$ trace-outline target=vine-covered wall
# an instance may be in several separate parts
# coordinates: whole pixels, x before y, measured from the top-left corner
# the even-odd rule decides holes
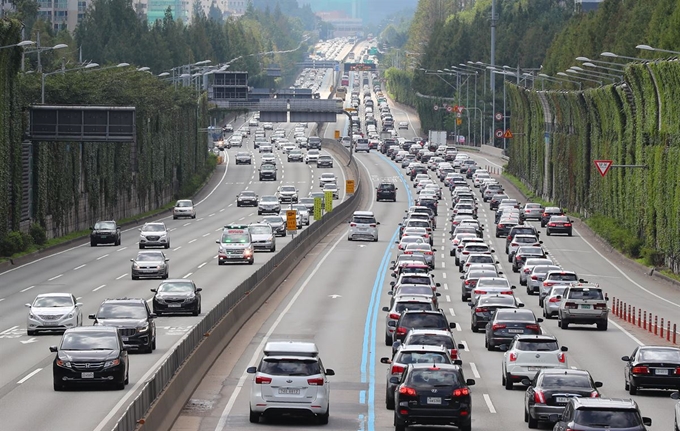
[[[657,61],[644,64],[632,64],[625,70],[624,83],[575,92],[555,91],[539,92],[514,86],[508,88],[512,103],[511,130],[518,130],[510,148],[509,172],[518,177],[536,193],[572,211],[588,216],[599,215],[615,220],[638,238],[643,247],[654,250],[675,273],[680,272],[680,120],[680,61]],[[646,165],[646,168],[612,168],[603,179],[593,164],[596,159],[613,160],[614,165]],[[546,126],[544,119],[548,109],[553,121]],[[541,98],[547,100],[548,104],[540,104]],[[546,131],[550,140],[546,144]]]

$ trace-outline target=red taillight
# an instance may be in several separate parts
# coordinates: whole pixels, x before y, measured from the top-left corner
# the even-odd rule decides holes
[[[634,374],[649,374],[649,368],[646,366],[639,366],[637,367],[633,367],[631,372]]]
[[[350,226],[351,227],[356,227],[356,224],[355,223],[351,223]]]
[[[566,356],[563,351],[558,354],[558,359],[560,363],[566,363]]]
[[[496,324],[492,325],[492,330],[494,331],[500,329],[505,329],[507,326],[504,324]]]
[[[463,251],[462,254],[465,255],[469,255],[469,252],[467,251]]]
[[[378,225],[374,224],[370,224],[369,226],[373,228],[374,228]]]
[[[600,397],[600,396],[599,392],[595,391],[593,391],[592,393],[591,391],[590,397],[592,398],[596,398]]]
[[[543,284],[544,287],[549,287],[554,285],[554,283],[549,281],[544,281]]]
[[[454,390],[452,395],[455,397],[468,396],[470,393],[468,388],[459,388],[461,389],[456,389]]]
[[[548,226],[554,227],[557,225],[554,223],[548,223]]]
[[[538,280],[538,276],[534,275],[530,277],[532,278],[530,279],[534,280]]]
[[[500,292],[500,294],[507,295],[511,295],[514,293],[511,290],[509,291],[504,291]]]
[[[512,351],[509,355],[509,361],[513,362],[517,360],[517,355],[513,352]]]
[[[544,217],[548,217],[548,213],[545,213],[545,212],[541,215]]]
[[[465,280],[464,284],[466,285],[470,285],[470,280]]]
[[[411,251],[406,251],[403,253],[409,255],[412,254],[414,253]]]
[[[395,313],[390,313],[389,318],[392,319],[396,320],[399,319],[400,315],[401,314]]]
[[[674,374],[676,375],[680,375],[680,367],[677,367],[675,370]]]
[[[521,261],[522,259],[522,257],[520,256],[516,256],[515,259],[517,261]]]
[[[255,380],[255,383],[258,384],[270,384],[272,380],[273,379],[269,377],[257,376]]]
[[[532,269],[530,268],[525,268],[524,271],[525,275],[526,274],[530,273]]]
[[[515,247],[518,246],[518,243],[513,243],[515,242],[511,243],[511,247]]]
[[[594,304],[594,309],[605,310],[607,309],[607,304],[605,303]]]
[[[402,374],[405,369],[405,367],[396,365],[393,365],[391,369],[391,374]]]
[[[504,228],[504,225],[503,224],[499,224],[498,227],[499,228]]]
[[[534,402],[538,404],[546,404],[546,402],[545,397],[543,392],[539,390],[536,390],[534,393]]]
[[[405,335],[407,332],[407,328],[403,327],[398,327],[396,330],[396,334],[401,335]]]
[[[416,396],[416,390],[412,388],[404,386],[403,386],[399,388],[399,393],[403,395],[412,396]]]
[[[556,303],[561,301],[556,297],[551,297],[549,300],[550,303]]]
[[[324,382],[324,379],[322,378],[309,378],[311,379],[307,379],[308,385],[313,386],[323,386]]]
[[[578,307],[578,305],[576,303],[568,302],[566,303],[565,304],[565,308],[570,309],[577,309]]]
[[[433,252],[431,251],[428,251],[424,252],[424,255],[433,255]]]
[[[455,360],[458,359],[458,353],[457,349],[451,349],[450,351],[451,359]]]
[[[506,238],[507,241],[512,241],[513,237],[514,236],[508,235]]]
[[[473,293],[476,295],[482,295],[487,294],[487,292],[482,290],[475,289]]]
[[[539,325],[537,324],[528,324],[530,325],[526,325],[526,329],[530,330],[539,331]]]
[[[570,227],[572,226],[571,223],[564,223],[563,226],[566,227]]]
[[[488,312],[489,310],[487,308],[481,307],[476,307],[475,310],[475,312],[480,313],[484,312]]]

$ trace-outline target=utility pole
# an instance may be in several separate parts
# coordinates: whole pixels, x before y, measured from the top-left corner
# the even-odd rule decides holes
[[[490,63],[492,68],[495,67],[495,41],[496,19],[496,9],[495,4],[496,0],[492,0],[491,15],[491,42]],[[491,134],[495,128],[495,74],[491,72],[490,80],[490,84],[492,92],[492,124],[493,126]]]

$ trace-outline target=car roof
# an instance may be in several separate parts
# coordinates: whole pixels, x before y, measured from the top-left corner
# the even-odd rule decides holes
[[[41,297],[70,297],[73,295],[72,294],[64,292],[52,292],[50,293],[42,293],[37,295],[36,298]]]
[[[586,398],[578,397],[580,398],[573,397],[575,398],[570,398],[570,402],[574,402],[574,409],[585,408],[597,408],[632,409],[638,410],[638,405],[633,399],[611,398]]]
[[[370,217],[374,216],[374,213],[371,211],[356,211],[352,214],[355,216],[370,216]]]
[[[590,376],[590,374],[587,370],[570,368],[545,368],[540,371],[544,375],[548,374],[553,375],[577,375]]]
[[[514,337],[518,340],[525,341],[557,341],[557,338],[555,336],[551,335],[541,334],[543,335],[532,335],[529,334],[525,335],[517,335]]]
[[[402,353],[419,352],[423,351],[432,352],[448,353],[448,349],[441,345],[428,345],[412,344],[404,345],[399,349],[398,353]]]
[[[318,348],[315,344],[311,342],[289,341],[276,341],[272,342],[268,342],[265,346],[263,350],[265,356],[278,356],[289,355],[313,357],[317,357],[319,353]]]
[[[83,332],[87,333],[90,332],[110,332],[114,334],[118,332],[118,328],[110,326],[100,325],[96,325],[94,326],[80,326],[67,329],[64,333]]]
[[[438,335],[450,337],[453,337],[453,335],[450,331],[446,330],[438,329],[416,328],[417,329],[413,329],[409,330],[407,337],[409,337],[413,335],[424,334]]]
[[[449,371],[463,371],[460,365],[449,364],[441,363],[431,364],[433,363],[416,363],[407,365],[413,369],[427,369],[440,370],[438,369]]]
[[[102,303],[146,303],[146,300],[142,298],[130,298],[127,297],[123,298],[109,298],[105,299]]]

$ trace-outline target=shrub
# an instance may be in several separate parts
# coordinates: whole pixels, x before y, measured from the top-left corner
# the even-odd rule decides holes
[[[30,227],[29,231],[31,238],[32,236],[33,243],[39,246],[43,245],[47,242],[47,238],[45,230],[40,224],[34,223]]]
[[[16,253],[20,252],[24,250],[24,239],[21,232],[15,231],[10,231],[4,238],[0,239],[0,255],[7,257],[11,256]]]

